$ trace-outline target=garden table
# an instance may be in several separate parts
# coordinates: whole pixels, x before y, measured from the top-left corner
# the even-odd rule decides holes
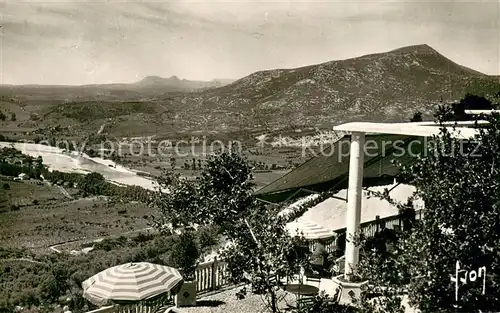
[[[299,310],[299,303],[300,305],[299,298],[301,296],[311,296],[316,294],[319,292],[319,288],[317,287],[305,284],[289,284],[285,286],[285,290],[291,293],[296,295],[297,299],[297,307]]]

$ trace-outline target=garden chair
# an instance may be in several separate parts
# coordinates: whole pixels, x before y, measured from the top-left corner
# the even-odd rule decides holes
[[[297,299],[297,308],[303,308],[312,305],[314,301],[314,296],[303,296]]]
[[[302,307],[312,305],[314,298],[318,293],[314,294],[308,295],[302,295],[298,297],[297,301],[297,305],[298,307]],[[312,275],[314,276],[306,276],[306,280],[305,281],[307,285],[313,285],[319,289],[321,281],[321,277],[316,275]]]
[[[277,283],[275,284],[281,288],[279,289],[284,289],[284,288],[288,282],[288,278],[286,277],[282,277],[279,275],[273,275],[269,277],[269,281],[272,283]]]
[[[339,304],[342,296],[342,286],[339,286],[336,290],[335,294],[327,300],[329,304]],[[314,300],[314,296],[312,296],[304,297],[298,300],[298,307],[302,308],[306,306],[312,305]]]
[[[317,284],[318,289],[319,288],[321,281],[321,277],[319,277],[315,275],[313,276],[306,276],[306,284],[313,283],[315,285]]]

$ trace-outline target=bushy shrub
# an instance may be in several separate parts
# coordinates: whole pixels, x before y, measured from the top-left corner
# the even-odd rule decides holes
[[[204,227],[200,227],[198,230],[197,235],[200,248],[204,252],[209,250],[214,246],[218,244],[220,240],[220,228],[216,226],[208,226]]]
[[[154,239],[155,237],[155,235],[153,234],[141,232],[136,236],[132,238],[133,241],[137,243],[143,243],[148,242]]]
[[[342,305],[338,303],[331,301],[331,297],[334,295],[328,295],[324,292],[319,293],[321,294],[316,295],[313,299],[311,304],[302,307],[297,311],[300,313],[358,313],[359,311],[355,308],[351,306]]]
[[[170,262],[174,267],[179,268],[185,280],[189,281],[195,279],[195,275],[196,269],[200,255],[200,251],[195,235],[192,231],[185,231],[178,236],[178,238],[172,247],[170,258]]]

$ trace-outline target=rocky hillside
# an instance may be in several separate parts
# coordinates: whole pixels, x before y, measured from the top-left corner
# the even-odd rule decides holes
[[[194,125],[201,123],[222,129],[230,129],[245,126],[254,127],[265,126],[271,128],[293,127],[294,125],[327,126],[350,121],[399,121],[408,119],[414,111],[419,110],[429,117],[440,101],[457,100],[468,91],[481,91],[499,88],[498,79],[456,64],[427,45],[418,45],[403,48],[384,53],[368,55],[347,60],[335,61],[293,69],[280,69],[256,72],[233,83],[223,87],[185,95],[169,99],[171,105],[183,108],[178,117]]]
[[[227,81],[197,82],[183,80],[176,77],[165,78],[150,76],[134,84],[129,84],[126,91],[118,84],[81,87],[55,87],[51,90],[42,86],[16,87],[7,95],[0,93],[0,101],[4,101],[5,114],[17,113],[17,121],[5,121],[0,123],[1,128],[50,128],[56,125],[70,129],[73,136],[78,137],[85,133],[95,133],[100,126],[105,124],[107,133],[119,136],[133,136],[164,135],[170,137],[176,133],[217,134],[222,135],[245,134],[253,138],[264,133],[278,136],[284,133],[311,128],[325,129],[337,124],[352,121],[406,121],[417,111],[421,111],[429,119],[439,103],[461,99],[466,92],[482,95],[486,93],[495,94],[500,91],[500,78],[486,75],[454,63],[427,45],[418,45],[387,52],[293,69],[280,69],[257,72],[231,83]],[[74,98],[69,101],[57,98],[69,90]],[[91,94],[96,90],[101,91],[100,97]]]

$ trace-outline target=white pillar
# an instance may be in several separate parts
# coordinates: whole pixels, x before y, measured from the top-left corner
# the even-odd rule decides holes
[[[351,239],[358,233],[360,226],[362,192],[362,188],[364,161],[364,156],[365,134],[360,132],[355,132],[351,134],[350,157],[347,205],[346,226],[346,241],[344,278],[349,280],[354,268],[357,266],[359,258],[359,246],[358,248]]]

